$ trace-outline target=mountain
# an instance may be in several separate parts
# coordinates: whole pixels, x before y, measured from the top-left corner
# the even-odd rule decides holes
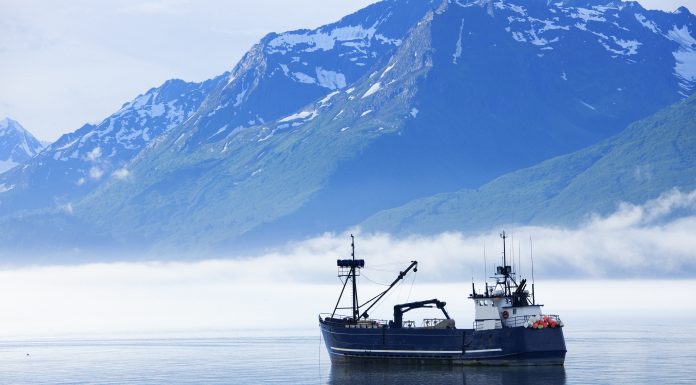
[[[246,54],[234,69],[204,83],[187,83],[180,80],[172,80],[137,97],[97,125],[88,124],[60,138],[26,168],[0,177],[0,183],[16,186],[13,192],[0,196],[0,214],[8,214],[22,210],[60,208],[88,194],[107,180],[128,178],[129,170],[123,167],[153,140],[164,140],[163,135],[185,122],[205,103],[190,130],[179,130],[175,138],[186,139],[186,148],[181,156],[185,156],[189,149],[221,140],[233,133],[291,113],[329,91],[344,87],[364,74],[378,59],[392,52],[408,29],[433,4],[429,1],[380,2],[357,14],[346,17],[339,22],[313,30],[301,30],[280,34],[269,34]]]
[[[213,85],[225,80],[223,76],[201,83],[189,83],[179,80],[170,80],[123,105],[121,109],[96,125],[88,124],[71,133],[62,136],[30,160],[25,160],[26,166],[0,174],[0,184],[14,187],[0,195],[0,215],[25,210],[61,207],[89,193],[106,180],[113,178],[125,178],[129,173],[122,167],[154,139],[183,122],[196,111]]]
[[[373,79],[358,90],[365,93],[368,87],[380,87],[378,92],[369,96],[387,100],[388,93],[408,87],[408,98],[392,99],[388,108],[385,104],[361,107],[353,100],[336,107],[334,112],[356,110],[358,119],[375,128],[387,124],[398,128],[384,131],[375,138],[363,137],[364,145],[339,164],[300,209],[288,216],[253,230],[261,240],[292,228],[305,230],[310,223],[315,232],[335,230],[361,221],[382,208],[399,206],[411,200],[441,192],[477,187],[505,173],[535,164],[543,160],[583,148],[620,131],[627,125],[691,94],[696,76],[693,58],[696,53],[691,31],[695,31],[694,16],[683,9],[676,13],[647,11],[635,3],[598,1],[548,2],[531,0],[518,2],[446,2],[409,33],[407,40],[418,41],[418,56],[423,58],[424,70],[415,75],[405,48],[373,73],[380,75],[393,65],[384,79]],[[398,116],[388,115],[397,105],[401,112]],[[355,122],[343,121],[341,127],[353,127]],[[361,112],[374,110],[362,118]]]
[[[0,120],[0,174],[28,161],[40,151],[43,145],[18,122],[9,118]],[[0,185],[5,187],[0,190],[10,188],[5,185]]]
[[[411,202],[404,206],[380,212],[365,221],[361,226],[367,231],[381,231],[397,234],[419,233],[424,234],[455,230],[468,231],[512,224],[571,225],[586,219],[591,214],[607,214],[617,209],[618,202],[642,203],[674,188],[689,192],[696,188],[696,93],[689,98],[629,126],[619,134],[580,151],[548,160],[537,165],[502,176],[476,189],[440,194]]]
[[[21,197],[0,195],[6,222],[16,229],[51,222],[43,231],[78,244],[85,229],[116,244],[176,251],[229,248],[247,243],[265,245],[360,223],[375,213],[439,193],[477,187],[499,176],[594,144],[619,132],[626,126],[690,95],[696,86],[696,39],[696,18],[683,8],[673,13],[644,10],[638,3],[614,1],[562,1],[551,3],[539,0],[497,1],[410,1],[384,0],[322,28],[267,35],[247,53],[232,71],[213,80],[198,108],[188,118],[171,126],[117,168],[82,198],[41,202],[42,211],[22,212]],[[52,169],[39,164],[26,181],[25,195],[37,190],[42,173],[54,175]],[[19,243],[9,234],[0,243]]]

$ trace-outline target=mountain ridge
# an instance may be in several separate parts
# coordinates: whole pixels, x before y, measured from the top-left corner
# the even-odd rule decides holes
[[[499,176],[593,144],[619,132],[629,124],[679,100],[696,85],[688,60],[696,54],[691,34],[696,25],[692,14],[647,11],[635,3],[591,2],[590,8],[538,1],[488,2],[411,1],[408,10],[395,1],[383,1],[318,29],[266,35],[230,72],[218,76],[202,94],[197,109],[141,146],[132,156],[107,171],[84,195],[59,200],[47,199],[33,207],[22,207],[12,196],[0,195],[0,207],[10,224],[19,212],[27,226],[45,214],[67,231],[66,238],[80,244],[79,237],[69,235],[87,226],[96,239],[108,238],[114,244],[169,250],[234,247],[243,243],[270,244],[360,223],[375,213],[438,193],[478,187]],[[39,182],[28,180],[23,194],[34,190]],[[85,135],[97,130],[88,126]]]

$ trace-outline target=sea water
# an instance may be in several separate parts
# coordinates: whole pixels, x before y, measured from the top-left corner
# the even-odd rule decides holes
[[[182,336],[162,338],[59,338],[39,340],[0,340],[0,384],[329,384],[638,384],[696,384],[696,329],[689,320],[670,319],[641,321],[632,318],[614,319],[612,323],[602,322],[600,317],[595,321],[567,323],[564,329],[568,351],[565,367],[396,367],[331,365],[325,348],[317,330],[297,331],[258,331],[224,336],[187,338]]]

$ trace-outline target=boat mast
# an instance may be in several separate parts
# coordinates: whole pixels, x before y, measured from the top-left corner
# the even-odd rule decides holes
[[[352,319],[357,321],[359,317],[359,307],[357,289],[357,277],[359,270],[365,266],[365,261],[362,259],[355,259],[355,254],[354,237],[351,233],[351,259],[337,260],[338,272],[338,276],[343,284],[342,289],[331,317],[334,317],[338,309],[352,309]],[[352,303],[350,307],[339,307],[342,298],[349,281],[351,281],[352,293]]]
[[[351,233],[351,259],[337,260],[338,272],[339,279],[345,277],[345,280],[341,279],[343,286],[335,307],[331,317],[333,319],[338,309],[350,309],[347,307],[339,307],[341,300],[349,281],[352,280],[352,304],[350,308],[352,311],[352,320],[357,321],[361,318],[367,319],[369,310],[395,286],[398,282],[402,280],[407,273],[412,270],[417,273],[417,261],[412,261],[405,271],[401,271],[395,280],[391,283],[387,289],[373,297],[361,305],[358,300],[357,287],[357,277],[359,269],[364,268],[366,262],[362,259],[355,259],[355,252],[354,237]],[[360,315],[360,309],[368,305],[370,306]]]
[[[505,231],[501,231],[503,232],[499,235],[503,240],[503,273],[505,277],[505,282],[504,286],[506,295],[510,295],[511,292],[508,277],[509,279],[508,267],[506,261],[506,241],[507,235]]]
[[[351,270],[352,288],[353,292],[352,301],[352,305],[353,317],[356,321],[359,317],[359,309],[357,288],[355,266],[355,252],[354,237],[351,233],[351,255],[353,263]]]
[[[500,235],[500,236],[503,240],[503,266],[507,266],[506,263],[506,241],[507,235],[505,231],[503,231]]]

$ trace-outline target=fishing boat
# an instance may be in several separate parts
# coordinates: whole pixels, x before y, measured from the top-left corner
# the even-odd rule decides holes
[[[333,312],[319,315],[319,324],[332,364],[360,362],[472,365],[563,365],[566,353],[562,322],[558,315],[544,314],[542,310],[543,305],[536,303],[533,284],[529,292],[526,279],[516,280],[516,274],[508,263],[505,247],[507,235],[504,231],[501,235],[503,241],[502,266],[497,266],[493,277],[495,284],[485,283],[485,289],[478,293],[472,282],[472,293],[468,296],[475,308],[475,317],[470,328],[458,328],[446,309],[446,303],[437,299],[430,299],[394,305],[392,320],[371,319],[369,313],[380,300],[409,273],[417,271],[418,261],[412,261],[386,289],[363,303],[359,302],[357,285],[360,272],[365,266],[365,259],[355,259],[355,241],[351,234],[351,258],[337,260],[338,275],[342,282],[342,288]],[[418,308],[436,308],[442,313],[442,317],[425,319],[418,326],[414,321],[404,319],[405,313]],[[341,301],[348,287],[352,293],[351,306],[341,306]],[[352,310],[351,315],[338,315],[339,310]]]

